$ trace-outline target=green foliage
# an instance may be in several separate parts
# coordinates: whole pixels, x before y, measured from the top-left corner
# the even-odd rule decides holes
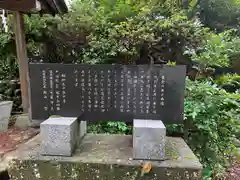
[[[18,77],[18,72],[17,65],[14,52],[15,50],[15,43],[12,37],[13,37],[12,32],[6,33],[2,30],[4,29],[0,29],[0,80],[6,79],[10,79]]]
[[[95,133],[102,133],[119,134],[130,134],[132,131],[132,127],[122,122],[106,122],[102,123],[92,124],[88,126],[88,132]]]
[[[189,130],[185,134],[185,139],[191,148],[196,154],[205,167],[208,167],[214,170],[214,174],[217,174],[223,170],[227,166],[231,159],[231,156],[234,151],[235,147],[231,140],[235,135],[236,131],[239,130],[240,110],[240,105],[235,98],[224,90],[218,88],[211,85],[210,82],[194,82],[187,80],[187,97],[185,103],[185,128]]]
[[[166,64],[169,66],[175,66],[176,64],[176,62],[172,62],[170,61]]]
[[[228,52],[227,52],[229,57],[231,61],[231,63],[237,62],[235,63],[240,63],[240,37],[238,36],[236,37],[232,37],[231,41],[229,42],[228,42],[227,46]]]
[[[239,26],[240,18],[239,20],[240,14],[240,4],[238,0],[198,0],[197,4],[193,9],[193,14],[199,16],[201,20],[207,26],[214,30],[216,29],[220,32],[230,28],[235,28],[239,30]]]
[[[233,31],[225,31],[225,32],[217,34],[213,33],[209,33],[208,38],[204,39],[204,41],[203,46],[198,49],[187,49],[184,53],[190,55],[192,60],[198,63],[198,67],[200,71],[204,72],[210,67],[228,67],[230,63],[230,59],[229,56],[230,52],[232,53],[236,53],[237,49],[232,49],[232,45],[236,40],[237,39],[232,39],[231,32]]]
[[[15,54],[15,44],[12,31],[10,29],[9,33],[5,33],[0,27],[0,90],[1,98],[0,100],[10,100],[14,102],[13,106],[13,110],[18,112],[22,110],[21,105],[21,98],[20,93],[21,95],[19,80],[18,81],[19,76],[18,71],[18,67]]]
[[[141,48],[144,44],[148,44],[148,49],[150,49],[157,44],[166,46],[166,43],[171,43],[171,39],[179,39],[179,43],[185,44],[199,44],[200,40],[200,36],[203,37],[205,29],[197,26],[192,22],[187,20],[186,16],[180,14],[176,14],[171,16],[167,18],[152,19],[151,17],[145,16],[130,18],[117,24],[113,25],[109,28],[108,27],[109,22],[105,27],[107,27],[104,34],[100,34],[92,33],[88,36],[88,45],[84,52],[84,58],[85,62],[90,63],[98,63],[109,59],[113,59],[122,58],[123,63],[134,63],[137,58],[139,58],[139,53]],[[164,41],[164,39],[168,39],[168,42]],[[195,39],[192,37],[195,36]]]
[[[65,48],[73,57],[73,59],[78,59],[78,63],[88,63],[92,64],[99,63],[135,63],[136,59],[139,59],[141,49],[145,46],[147,51],[152,49],[155,45],[169,50],[169,54],[176,57],[167,57],[165,53],[162,53],[163,58],[167,61],[175,59],[179,60],[185,46],[196,47],[200,45],[208,30],[207,28],[202,27],[200,23],[196,20],[188,20],[186,15],[181,10],[181,4],[179,0],[170,1],[166,0],[159,1],[155,0],[149,1],[118,0],[114,1],[110,0],[75,0],[72,6],[71,12],[63,17],[62,21],[57,23],[57,27],[51,37],[54,41],[57,40],[58,46],[57,45],[58,56],[66,61]],[[83,47],[76,45],[77,40],[86,42]],[[176,55],[172,53],[176,48]],[[67,39],[72,39],[69,43]],[[71,52],[73,49],[74,53]]]
[[[204,168],[203,172],[203,176],[204,180],[212,180],[212,177],[211,179],[212,175],[212,170],[209,168]]]
[[[0,80],[0,91],[1,101],[4,100],[8,100],[13,101],[13,108],[14,112],[20,112],[22,111],[21,102],[21,95],[20,84],[18,80]]]
[[[240,93],[240,75],[236,74],[225,74],[227,75],[223,75],[219,77],[214,80],[215,83],[222,88],[224,88],[226,91],[234,93],[234,92],[239,93]]]

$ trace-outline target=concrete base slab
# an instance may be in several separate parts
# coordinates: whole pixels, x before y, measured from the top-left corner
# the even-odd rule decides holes
[[[25,179],[38,180],[36,179],[49,180],[107,180],[189,180],[198,180],[202,179],[202,166],[198,160],[183,140],[179,138],[166,137],[166,155],[169,160],[161,161],[151,161],[153,167],[151,172],[141,177],[141,166],[144,161],[132,159],[132,136],[118,135],[87,134],[82,141],[81,145],[75,152],[72,157],[46,156],[42,156],[40,153],[39,146],[41,142],[39,136],[37,136],[14,152],[9,155],[13,158],[11,164],[9,171],[12,180]]]

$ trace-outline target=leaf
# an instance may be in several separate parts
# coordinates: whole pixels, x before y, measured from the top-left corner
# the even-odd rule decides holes
[[[237,162],[240,163],[240,148],[238,148],[235,150],[235,154]]]
[[[198,0],[191,0],[189,3],[189,7],[190,9],[194,9],[198,2]]]
[[[141,173],[141,177],[148,173],[152,170],[152,164],[149,162],[147,162],[142,165]]]
[[[62,116],[59,115],[51,115],[50,118],[58,118]]]
[[[204,177],[204,179],[207,178],[211,177],[212,173],[212,170],[211,169],[207,167],[208,168],[204,168],[204,173],[203,171]]]

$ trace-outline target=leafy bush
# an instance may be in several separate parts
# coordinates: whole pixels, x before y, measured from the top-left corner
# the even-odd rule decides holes
[[[234,67],[236,67],[236,69],[239,69],[240,65],[240,38],[239,36],[237,37],[233,37],[231,41],[232,42],[229,42],[227,46],[228,46],[227,49],[229,50],[228,53],[229,59],[230,57],[231,65]],[[239,73],[240,71],[238,70],[237,72]],[[240,33],[240,30],[239,31]]]
[[[121,122],[103,122],[105,123],[100,123],[92,124],[88,125],[88,131],[92,133],[102,133],[119,134],[131,134],[132,132],[132,126],[125,124],[127,123]]]
[[[187,48],[184,53],[190,55],[192,60],[196,62],[198,66],[197,67],[200,72],[203,73],[207,72],[208,69],[211,68],[225,67],[229,67],[230,63],[230,56],[232,56],[240,50],[236,48],[231,48],[237,43],[234,43],[238,41],[238,38],[233,38],[232,31],[224,31],[224,32],[217,34],[210,32],[208,33],[207,38],[202,41],[204,41],[203,46],[195,49]]]
[[[0,83],[0,92],[1,98],[0,100],[8,100],[13,101],[13,113],[17,113],[22,112],[21,99],[21,93],[20,84],[19,80],[1,80]]]
[[[240,93],[240,75],[236,74],[225,74],[227,75],[223,75],[215,79],[214,82],[220,87],[224,89],[229,92],[236,93],[234,92],[239,93]]]
[[[225,90],[212,86],[210,82],[187,81],[187,97],[185,103],[185,129],[188,130],[184,132],[185,134],[185,139],[191,148],[196,154],[205,167],[209,167],[214,170],[215,174],[219,173],[224,168],[227,166],[231,159],[231,156],[234,151],[235,147],[231,140],[234,138],[235,134],[239,129],[240,119],[240,104],[236,102],[235,96],[226,92]]]
[[[219,1],[211,0],[200,0],[195,7],[195,11],[200,17],[204,24],[212,29],[219,31],[223,31],[230,28],[235,28],[239,30],[240,30],[239,24],[240,20],[239,21],[240,11],[240,1],[238,0],[217,0]]]
[[[200,64],[198,67],[202,70],[206,71],[210,67],[228,67],[233,56],[236,58],[240,48],[236,49],[239,39],[235,38],[233,31],[225,31],[219,34],[204,27],[198,18],[190,20],[182,9],[180,1],[176,0],[148,1],[150,2],[120,0],[116,1],[108,0],[100,0],[96,1],[90,0],[75,0],[71,12],[64,16],[62,21],[57,23],[57,27],[52,34],[50,38],[57,39],[60,44],[57,48],[62,59],[66,56],[65,50],[81,63],[88,63],[92,64],[99,63],[119,63],[130,64],[135,63],[141,58],[144,58],[143,63],[148,63],[151,61],[155,63],[165,63],[169,61],[175,61],[188,64],[192,60]],[[59,34],[72,39],[76,40],[68,43],[65,39],[59,38]],[[196,0],[191,0],[188,5],[193,8],[198,5]],[[76,45],[75,41],[85,41],[83,46]],[[141,55],[143,48],[145,53],[144,57]],[[74,53],[70,53],[73,49]]]
[[[71,12],[63,17],[62,21],[58,23],[56,32],[52,34],[51,38],[58,39],[59,46],[64,45],[68,51],[74,50],[73,57],[79,60],[78,63],[123,63],[127,64],[134,63],[140,58],[143,47],[145,48],[145,63],[149,63],[148,58],[149,53],[146,51],[156,51],[157,48],[159,52],[155,52],[159,59],[162,59],[167,62],[170,60],[180,61],[181,55],[183,54],[184,46],[196,47],[200,45],[209,29],[202,27],[198,20],[188,20],[187,16],[181,11],[181,7],[178,0],[148,1],[150,2],[120,0],[116,1],[108,0],[100,0],[96,1],[90,0],[75,0]],[[59,34],[68,39],[76,39],[69,44],[65,39],[59,38]],[[76,45],[76,41],[82,41],[86,43],[81,47]],[[63,51],[58,53],[61,55]]]

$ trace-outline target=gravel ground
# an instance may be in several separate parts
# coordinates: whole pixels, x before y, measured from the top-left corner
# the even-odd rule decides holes
[[[233,166],[229,171],[227,175],[224,180],[240,180],[240,164],[234,164]]]
[[[26,130],[21,130],[12,126],[10,127],[9,127],[8,131],[4,132],[0,132],[0,180],[9,180],[8,172],[6,171],[7,169],[7,163],[4,159],[4,155],[11,151],[14,151],[18,146],[19,145],[25,142],[40,132],[38,131],[40,130],[36,129],[30,128]]]
[[[39,130],[37,129],[32,129],[32,128],[25,130],[21,130],[14,127],[10,127],[7,132],[0,132],[0,158],[4,156],[4,154],[5,154],[16,149],[17,148],[19,144],[23,143],[30,139],[32,137],[39,133]]]

